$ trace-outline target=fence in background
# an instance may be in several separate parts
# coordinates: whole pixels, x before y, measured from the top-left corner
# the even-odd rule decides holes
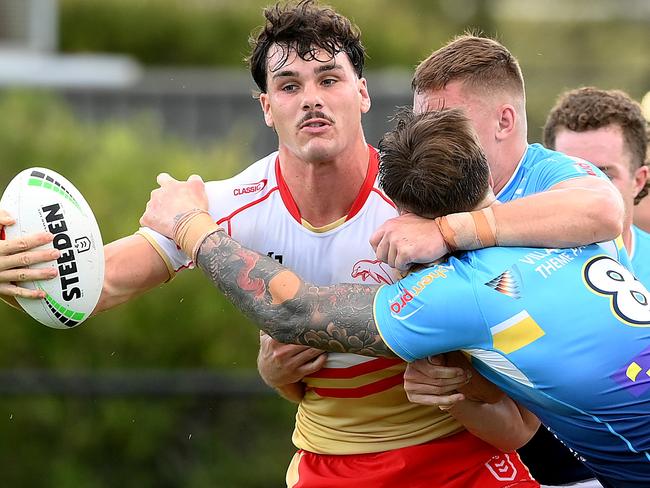
[[[148,70],[138,83],[128,88],[100,89],[68,88],[58,90],[83,120],[94,122],[131,117],[138,114],[145,113],[158,119],[168,133],[198,143],[211,142],[230,135],[236,128],[242,143],[251,149],[251,153],[260,157],[278,148],[275,133],[264,124],[258,101],[253,98],[253,88],[249,74],[243,71],[197,70]],[[368,74],[372,105],[370,112],[364,116],[363,121],[368,143],[377,144],[382,135],[391,127],[390,118],[396,107],[411,104],[410,82],[409,73],[400,71]]]

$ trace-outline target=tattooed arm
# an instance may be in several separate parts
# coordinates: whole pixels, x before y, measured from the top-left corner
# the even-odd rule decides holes
[[[350,352],[371,356],[395,356],[381,339],[373,318],[373,303],[378,286],[347,284],[319,287],[304,282],[294,273],[281,265],[274,259],[260,255],[243,247],[224,232],[217,231],[207,237],[199,248],[196,261],[210,279],[226,296],[238,308],[257,323],[259,327],[280,342],[299,344],[334,352]]]
[[[208,203],[203,182],[198,176],[192,176],[185,182],[176,181],[167,174],[160,174],[157,180],[161,187],[153,191],[145,212],[139,223],[173,239],[198,264],[217,287],[243,312],[258,324],[261,329],[280,342],[306,345],[327,351],[356,353],[371,356],[396,356],[381,339],[373,317],[373,303],[378,286],[347,284],[319,287],[305,283],[294,273],[272,259],[247,249],[229,237],[207,214]]]

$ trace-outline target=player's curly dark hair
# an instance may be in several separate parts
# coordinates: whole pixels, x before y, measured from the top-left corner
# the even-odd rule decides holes
[[[331,7],[317,5],[314,0],[303,0],[297,3],[291,2],[279,2],[263,11],[266,21],[257,34],[250,38],[251,53],[247,60],[253,78],[262,93],[267,92],[267,65],[269,49],[275,44],[282,49],[282,56],[276,65],[269,69],[273,72],[283,67],[293,51],[301,58],[307,61],[315,59],[318,51],[325,52],[330,60],[340,52],[345,52],[358,76],[362,76],[365,59],[365,50],[360,39],[360,31],[350,20],[334,11]]]
[[[635,171],[648,162],[648,123],[643,114],[640,105],[624,92],[619,90],[603,90],[592,87],[584,87],[563,93],[549,114],[543,129],[543,142],[548,148],[555,149],[557,130],[563,128],[576,132],[583,132],[589,130],[594,130],[614,124],[621,127],[626,145],[632,156],[632,166],[629,171]],[[650,182],[648,182],[635,198],[634,203],[638,204],[648,193]]]
[[[471,211],[486,197],[489,186],[489,169],[486,157],[481,148],[476,135],[463,111],[458,108],[427,112],[415,116],[411,110],[404,110],[398,114],[397,127],[385,135],[379,144],[380,154],[380,183],[385,193],[402,209],[430,218],[457,212]]]

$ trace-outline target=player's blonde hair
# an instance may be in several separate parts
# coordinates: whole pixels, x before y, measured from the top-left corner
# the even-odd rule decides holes
[[[418,65],[412,79],[412,89],[417,93],[424,93],[430,90],[442,90],[452,81],[461,81],[463,86],[478,93],[485,94],[495,91],[506,92],[525,100],[524,81],[519,64],[515,57],[501,44],[495,40],[467,33],[457,37],[441,48],[435,51]]]

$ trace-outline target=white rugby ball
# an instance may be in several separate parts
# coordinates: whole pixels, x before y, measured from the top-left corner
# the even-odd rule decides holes
[[[102,238],[95,218],[89,206],[79,191],[65,178],[52,170],[41,168],[31,168],[21,172],[9,183],[0,200],[0,207],[8,212],[16,220],[16,224],[5,227],[5,239],[12,239],[40,232],[49,232],[55,235],[53,242],[43,248],[58,248],[61,254],[58,260],[30,266],[34,268],[54,267],[58,269],[58,276],[50,280],[27,282],[20,285],[31,289],[42,289],[47,293],[46,298],[36,300],[17,297],[17,301],[26,312],[39,322],[50,327],[64,329],[74,327],[86,320],[97,304],[102,290],[104,271],[104,256]]]

